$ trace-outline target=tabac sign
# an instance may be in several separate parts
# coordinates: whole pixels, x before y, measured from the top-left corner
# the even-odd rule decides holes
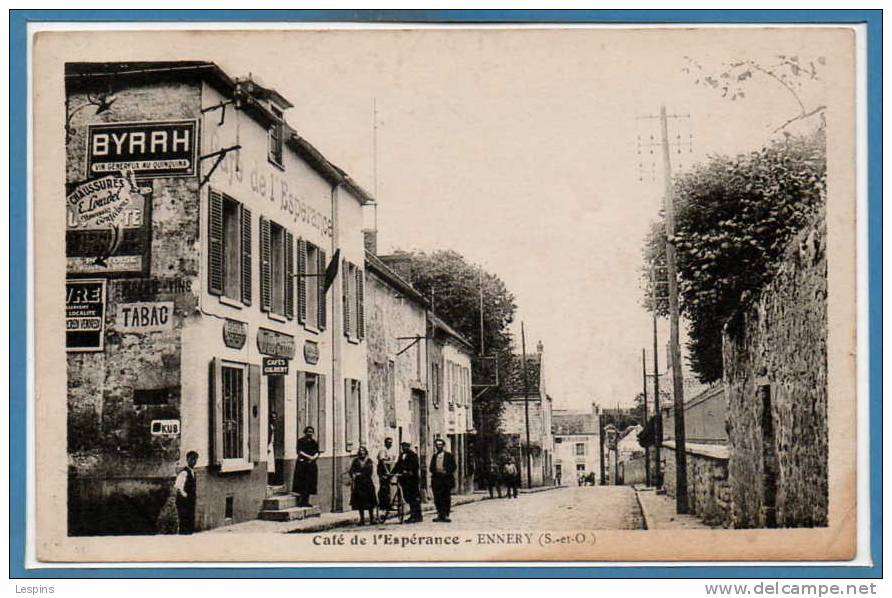
[[[125,170],[131,171],[139,178],[185,176],[196,175],[197,146],[196,139],[196,120],[182,121],[101,124],[88,126],[87,176],[92,177]]]

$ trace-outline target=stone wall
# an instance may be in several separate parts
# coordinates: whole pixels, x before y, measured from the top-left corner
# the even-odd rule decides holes
[[[688,481],[688,498],[689,512],[698,516],[708,525],[721,525],[728,528],[731,524],[730,511],[730,488],[728,480],[728,450],[725,446],[701,445],[687,443],[686,458]],[[668,495],[676,497],[676,463],[674,442],[667,442],[662,446],[661,456],[663,463],[663,482]]]
[[[198,179],[158,177],[139,181],[140,186],[153,189],[144,214],[150,222],[151,239],[147,269],[142,275],[107,279],[104,351],[67,354],[68,391],[67,404],[68,419],[67,434],[69,482],[69,534],[153,533],[169,495],[180,454],[180,436],[153,436],[149,430],[152,419],[181,419],[180,364],[183,326],[198,304]],[[71,135],[67,145],[66,182],[73,186],[86,181],[87,124],[197,118],[201,98],[197,84],[169,83],[118,91],[113,110],[96,115],[92,109],[80,110],[72,119]],[[119,330],[117,324],[120,304],[135,302],[173,302],[172,324],[168,329],[145,332]],[[84,91],[71,91],[70,104],[77,107],[88,100]]]
[[[731,523],[735,527],[790,527],[827,525],[828,480],[827,376],[827,278],[825,221],[821,212],[812,224],[801,231],[789,245],[774,277],[757,298],[726,325],[723,340],[724,374],[728,397],[729,440],[732,449],[729,465],[729,480],[732,503]]]

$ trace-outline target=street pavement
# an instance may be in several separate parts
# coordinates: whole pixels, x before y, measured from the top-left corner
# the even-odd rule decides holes
[[[424,523],[401,525],[396,520],[372,526],[350,527],[352,531],[365,530],[394,530],[398,528],[411,532],[458,530],[490,531],[528,529],[573,530],[644,529],[643,518],[632,486],[596,486],[591,487],[564,487],[544,492],[522,494],[516,499],[491,499],[459,506],[453,509],[450,523],[433,522],[436,513],[426,513]]]

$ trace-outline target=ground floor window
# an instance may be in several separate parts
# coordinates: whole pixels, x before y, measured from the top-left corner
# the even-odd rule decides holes
[[[245,455],[244,448],[245,427],[244,404],[245,400],[244,371],[241,367],[222,366],[222,416],[223,438],[223,459],[243,459]]]

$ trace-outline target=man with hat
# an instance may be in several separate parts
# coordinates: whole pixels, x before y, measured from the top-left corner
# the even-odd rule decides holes
[[[412,450],[409,442],[400,442],[400,454],[393,470],[397,475],[404,499],[410,508],[410,516],[405,523],[415,523],[423,521],[421,508],[420,477],[419,473],[420,465],[418,455]]]

